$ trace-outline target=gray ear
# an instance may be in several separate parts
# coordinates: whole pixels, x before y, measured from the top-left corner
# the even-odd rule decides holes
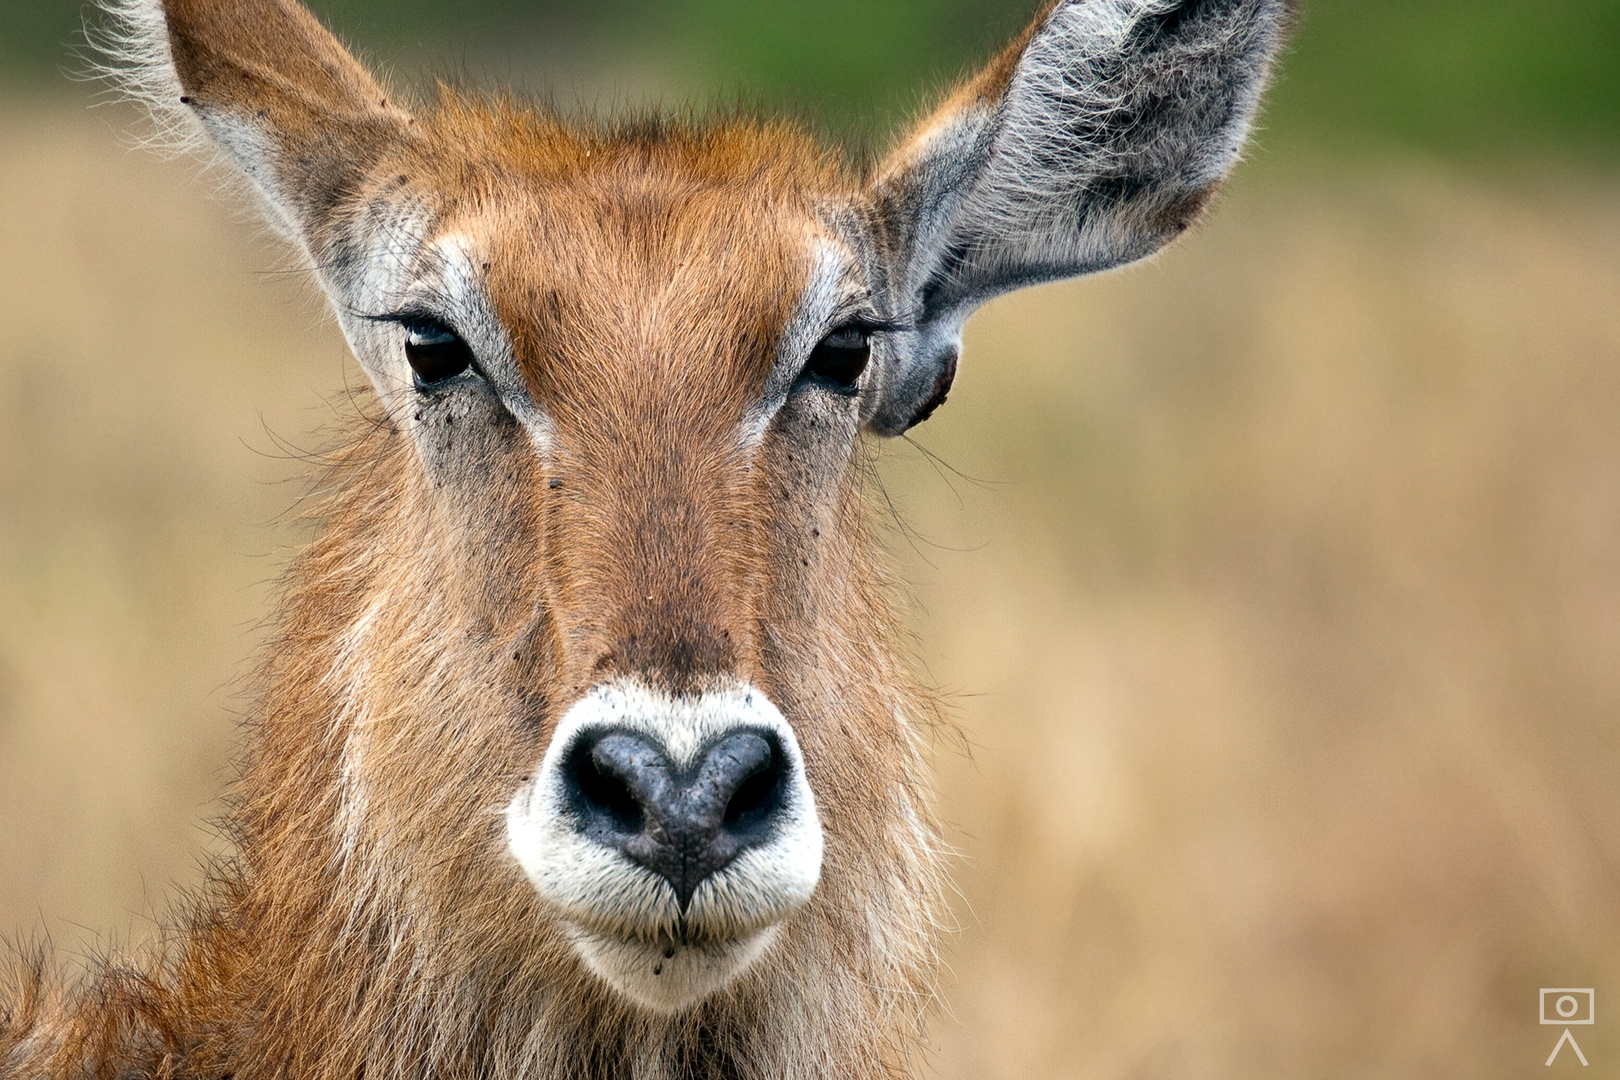
[[[955,371],[963,323],[984,300],[1016,288],[1116,267],[1149,255],[1190,226],[1237,159],[1290,17],[1293,0],[1057,0],[988,68],[949,98],[879,170],[873,191],[888,304],[908,328],[888,334],[879,404],[868,423],[880,434],[895,435],[922,420],[942,401]]]

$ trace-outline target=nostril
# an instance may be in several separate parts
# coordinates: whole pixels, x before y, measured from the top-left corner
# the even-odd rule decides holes
[[[635,834],[642,831],[644,824],[644,810],[624,780],[603,768],[595,753],[576,755],[573,765],[573,780],[578,795],[586,810],[608,818],[619,831]]]
[[[781,790],[782,772],[774,756],[771,762],[766,766],[745,779],[729,800],[724,811],[724,822],[729,828],[754,824],[771,815],[778,807],[781,801]]]
[[[637,731],[611,728],[581,733],[565,753],[559,772],[575,829],[663,877],[672,885],[683,910],[702,881],[727,865],[743,851],[769,841],[780,825],[794,779],[794,767],[774,731],[734,728],[680,762],[672,761],[660,740]]]

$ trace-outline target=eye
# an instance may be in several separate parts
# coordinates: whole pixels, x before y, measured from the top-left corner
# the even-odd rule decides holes
[[[473,356],[468,344],[451,329],[443,324],[431,319],[414,319],[406,324],[405,354],[414,374],[414,381],[419,388],[441,383],[462,373],[472,366]]]
[[[815,375],[845,389],[852,388],[868,364],[870,353],[870,342],[866,332],[856,327],[843,327],[832,332],[814,347],[805,368]]]

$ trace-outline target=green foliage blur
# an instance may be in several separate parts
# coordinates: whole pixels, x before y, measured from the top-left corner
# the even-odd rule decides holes
[[[476,0],[313,0],[311,7],[371,56],[394,61],[404,70],[458,63],[474,77],[505,71],[523,73],[528,84],[544,86],[547,58],[614,58],[650,73],[650,83],[701,99],[715,95],[791,108],[836,128],[885,132],[1001,45],[1031,15],[1033,0]],[[1620,0],[1306,0],[1301,26],[1268,111],[1266,141],[1354,151],[1383,147],[1454,157],[1507,160],[1544,155],[1611,164],[1620,160]],[[82,19],[95,13],[75,0],[3,0],[0,4],[0,89],[33,94],[64,86]],[[554,83],[564,98],[578,69],[565,67]]]

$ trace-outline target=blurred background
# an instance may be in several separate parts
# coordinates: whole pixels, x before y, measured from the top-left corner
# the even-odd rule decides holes
[[[999,300],[970,323],[963,371],[947,409],[884,454],[891,548],[908,582],[926,677],[945,691],[970,748],[941,745],[936,761],[960,890],[930,1073],[943,1077],[1510,1077],[1541,1069],[1561,1029],[1539,1026],[1538,987],[1620,988],[1620,17],[1620,0],[1309,0],[1252,154],[1204,227],[1147,266]],[[245,669],[284,559],[305,539],[291,518],[308,452],[330,444],[361,378],[317,297],[240,207],[218,199],[194,166],[125,149],[135,117],[65,77],[83,11],[71,0],[0,3],[0,933],[45,933],[68,952],[148,939],[174,888],[195,882],[229,770]],[[868,153],[1023,24],[1034,4],[980,0],[315,0],[312,7],[407,87],[444,76],[527,87],[571,111],[737,99],[786,109]],[[1607,1007],[1575,1035],[1594,1067],[1620,1069],[1620,1018]],[[1551,1073],[1581,1068],[1566,1050]]]

